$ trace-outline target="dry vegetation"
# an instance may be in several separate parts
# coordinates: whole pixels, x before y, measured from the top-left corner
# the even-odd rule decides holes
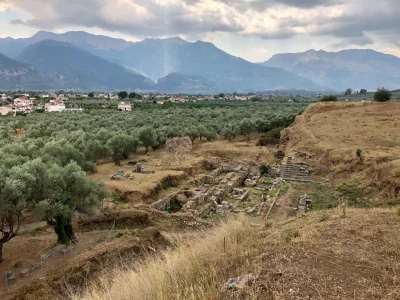
[[[400,270],[400,261],[397,255],[400,239],[397,233],[400,228],[398,217],[395,210],[387,209],[348,209],[344,219],[341,210],[334,210],[310,213],[306,216],[274,224],[267,223],[265,228],[251,228],[244,220],[232,220],[209,232],[201,232],[186,238],[175,237],[178,247],[157,257],[148,258],[135,269],[127,271],[116,270],[104,278],[102,284],[92,287],[83,295],[75,295],[73,299],[253,299],[399,299],[400,293],[397,274]],[[225,293],[220,288],[228,279],[250,273],[255,276],[255,281],[241,291]],[[224,249],[224,237],[226,242]],[[112,278],[111,282],[106,278]]]
[[[399,103],[317,103],[309,107],[293,126],[284,131],[282,148],[288,154],[296,150],[308,152],[313,157],[308,161],[320,183],[291,183],[279,197],[268,221],[254,216],[240,217],[234,215],[217,226],[204,220],[196,220],[200,226],[190,227],[182,215],[171,215],[156,211],[145,205],[179,191],[183,188],[196,189],[185,184],[188,180],[206,174],[205,160],[214,156],[267,163],[275,162],[273,152],[277,147],[256,147],[256,136],[249,141],[241,137],[234,142],[218,140],[214,142],[196,141],[192,153],[180,154],[159,150],[144,155],[134,154],[120,166],[104,164],[98,166],[98,173],[90,176],[105,181],[109,189],[124,197],[123,202],[112,198],[111,213],[77,221],[79,243],[69,256],[70,264],[63,264],[63,256],[52,257],[46,264],[45,278],[17,293],[8,294],[16,299],[65,299],[67,294],[74,299],[146,300],[205,299],[400,299],[398,280],[400,261],[397,254],[400,244],[400,225],[398,212],[393,208],[348,208],[344,216],[343,207],[328,209],[340,205],[344,194],[357,207],[372,207],[376,205],[397,204],[400,184],[400,134],[398,130],[400,107]],[[12,268],[14,262],[21,259],[24,265],[33,264],[40,255],[55,244],[55,236],[48,231],[34,232],[28,223],[29,232],[5,244],[6,260],[0,267],[4,271]],[[141,161],[144,170],[155,170],[155,174],[134,174],[133,181],[114,181],[109,178],[119,169],[129,173],[134,167],[129,161]],[[252,273],[254,279],[237,291],[226,291],[221,288],[229,279]],[[312,198],[315,210],[295,219],[299,196],[306,193]],[[39,278],[39,273],[19,281],[12,291]],[[113,220],[118,220],[117,229],[113,232],[109,242],[105,244]],[[21,258],[18,249],[27,247],[27,255]],[[362,160],[356,154],[356,149],[362,149]]]
[[[103,248],[117,256],[121,248],[125,248],[125,241],[132,242],[137,237],[132,234],[144,227],[153,226],[164,233],[173,232],[182,232],[193,229],[189,224],[194,221],[183,216],[174,216],[150,209],[142,203],[151,203],[170,194],[179,192],[186,184],[187,180],[196,176],[207,172],[204,168],[205,159],[217,155],[227,157],[231,155],[245,159],[269,162],[272,156],[272,152],[266,148],[256,146],[257,136],[249,141],[243,141],[239,138],[237,142],[216,141],[212,143],[204,141],[196,141],[193,152],[188,154],[169,153],[163,150],[152,151],[145,155],[139,154],[133,155],[120,166],[116,166],[112,163],[105,163],[98,166],[98,173],[91,175],[95,180],[103,180],[111,191],[118,192],[112,195],[107,209],[111,209],[111,215],[104,217],[104,211],[98,212],[98,215],[90,218],[84,216],[80,219],[75,220],[74,225],[79,242],[71,253],[55,255],[45,261],[43,272],[36,270],[27,277],[20,277],[19,274],[23,269],[40,264],[40,256],[55,246],[57,237],[52,229],[39,219],[29,218],[24,222],[21,234],[12,240],[4,246],[4,261],[0,266],[0,274],[11,270],[17,278],[17,283],[10,286],[10,291],[6,294],[4,280],[0,280],[0,299],[9,299],[16,295],[21,299],[54,299],[53,288],[56,292],[59,288],[54,286],[53,281],[68,272],[76,275],[76,271],[71,271],[71,266],[83,265],[89,260],[90,256],[98,257]],[[131,161],[140,161],[144,170],[154,170],[155,174],[133,174],[135,178],[131,181],[124,181],[110,180],[111,175],[120,170],[130,173],[135,166],[127,163]],[[149,222],[145,224],[136,218],[140,209],[144,209],[149,215]],[[115,218],[113,212],[117,214],[122,221],[116,224],[116,229],[109,235]],[[13,268],[16,262],[22,262],[22,268]],[[125,215],[132,216],[128,221],[122,220]],[[40,283],[40,289],[35,285],[29,285],[36,281]],[[107,264],[99,260],[102,265],[106,269]],[[65,260],[71,261],[68,265],[64,264]],[[124,235],[120,238],[116,238],[119,233]],[[197,220],[197,224],[202,224],[201,220]],[[66,295],[57,291],[58,295]],[[119,195],[126,196],[123,200]],[[22,254],[21,249],[25,249]]]
[[[297,117],[295,125],[285,130],[283,134],[287,142],[286,151],[290,152],[297,149],[313,154],[313,158],[310,162],[316,172],[334,182],[352,181],[359,182],[362,187],[368,187],[371,192],[371,196],[376,203],[386,203],[391,199],[396,198],[399,191],[400,181],[400,120],[399,116],[400,110],[400,103],[318,103],[310,106],[302,116]],[[362,149],[363,162],[356,155],[356,149]]]

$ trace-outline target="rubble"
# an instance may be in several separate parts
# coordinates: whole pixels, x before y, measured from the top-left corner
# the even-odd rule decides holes
[[[312,203],[312,199],[307,196],[309,195],[305,194],[300,197],[298,206],[297,211],[297,215],[299,216],[303,213],[307,211],[311,208]]]
[[[234,199],[241,201],[239,202],[244,202],[244,201],[248,200],[249,196],[249,191],[247,190],[237,188],[236,187],[230,195],[229,193],[229,197],[230,197]]]
[[[109,178],[112,180],[129,181],[133,180],[134,178],[134,176],[127,174],[122,170],[120,170],[118,171]]]
[[[156,172],[154,171],[145,171],[140,163],[137,163],[135,167],[132,171],[133,173],[148,174],[153,174]]]
[[[244,290],[248,288],[255,280],[255,279],[254,275],[250,273],[250,274],[245,275],[234,278],[231,278],[223,285],[222,290],[223,292],[232,291]]]

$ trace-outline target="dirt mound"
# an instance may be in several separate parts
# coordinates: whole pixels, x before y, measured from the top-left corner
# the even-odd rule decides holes
[[[137,210],[134,211],[113,211],[106,214],[82,219],[77,222],[79,227],[83,230],[96,230],[109,229],[115,223],[115,229],[122,228],[131,227],[144,226],[148,225],[150,222],[148,213]]]
[[[168,152],[175,153],[191,153],[193,148],[193,146],[190,138],[188,137],[175,137],[177,138],[170,139],[166,142],[166,146],[165,148]]]
[[[154,228],[145,228],[147,229],[137,231],[137,236],[126,236],[117,243],[112,242],[98,247],[85,254],[78,257],[69,262],[66,268],[61,268],[53,274],[43,279],[21,288],[17,294],[13,299],[17,300],[21,299],[43,299],[47,300],[54,299],[70,299],[69,294],[72,288],[76,292],[82,291],[87,285],[96,283],[100,276],[106,274],[108,268],[112,270],[116,265],[121,265],[122,261],[127,266],[130,262],[135,263],[139,259],[146,255],[159,251],[171,245],[158,230]]]

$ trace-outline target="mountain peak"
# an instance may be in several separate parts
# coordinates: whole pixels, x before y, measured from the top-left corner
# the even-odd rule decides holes
[[[189,42],[177,36],[178,37],[160,38],[147,38],[137,43],[157,43],[161,42],[168,43],[172,43],[180,45],[189,44]]]

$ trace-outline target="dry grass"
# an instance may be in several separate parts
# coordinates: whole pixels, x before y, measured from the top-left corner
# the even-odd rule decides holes
[[[254,229],[244,225],[243,221],[235,220],[224,224],[211,232],[202,232],[183,237],[174,235],[173,239],[178,245],[177,249],[166,252],[163,256],[149,259],[137,267],[136,271],[123,272],[117,271],[111,275],[112,281],[110,282],[105,278],[102,286],[91,289],[87,294],[75,296],[74,299],[152,299],[221,299],[220,286],[221,279],[227,277],[231,274],[238,276],[229,266],[238,261],[243,262],[250,258],[252,237]],[[246,262],[242,265],[236,269],[246,269]]]
[[[195,145],[195,154],[209,158],[209,157],[216,156],[224,158],[244,160],[254,160],[260,162],[270,162],[274,161],[274,156],[272,151],[266,147],[256,146],[258,138],[249,141],[245,140],[245,141],[230,142],[225,140],[221,140],[210,143],[202,143]]]
[[[378,202],[384,203],[387,199],[392,199],[397,196],[400,179],[399,173],[400,169],[400,127],[400,103],[317,103],[310,106],[302,116],[298,117],[295,124],[291,127],[285,130],[283,135],[287,138],[286,152],[291,152],[297,149],[311,153],[315,156],[310,162],[315,172],[336,182],[347,180],[358,181],[365,187],[369,186],[375,189],[374,197],[380,198]],[[356,156],[356,149],[361,149],[365,161],[361,162]]]
[[[299,219],[291,219],[262,228],[252,228],[239,220],[230,221],[209,232],[195,233],[183,239],[176,236],[178,247],[159,257],[148,259],[133,270],[128,272],[116,271],[103,279],[101,286],[92,287],[83,295],[75,295],[72,299],[164,299],[353,299],[400,299],[400,289],[398,283],[398,275],[400,271],[400,260],[397,254],[400,246],[400,221],[395,209],[347,209],[345,219],[340,210],[313,212]],[[250,273],[254,274],[257,280],[246,289],[238,293],[223,293],[220,286],[229,279]],[[226,247],[224,252],[223,241],[226,237]],[[111,282],[106,278],[112,278]]]

